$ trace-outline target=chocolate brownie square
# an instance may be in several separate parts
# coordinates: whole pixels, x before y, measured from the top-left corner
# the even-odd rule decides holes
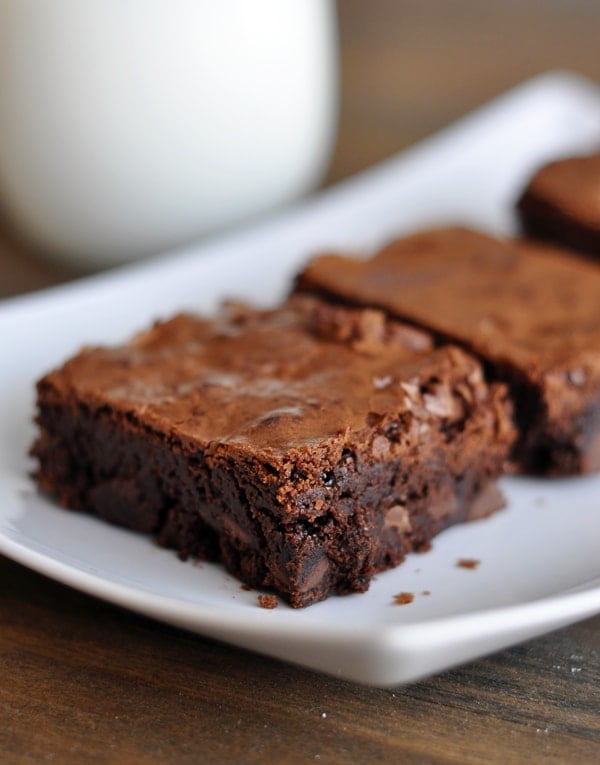
[[[483,361],[495,379],[509,382],[516,405],[516,415],[521,434],[513,456],[522,471],[550,475],[565,475],[600,471],[600,271],[594,262],[571,257],[568,252],[522,241],[496,239],[468,229],[454,228],[422,232],[391,243],[369,261],[327,254],[311,262],[299,277],[296,289],[350,305],[370,306],[385,310],[388,316],[407,321],[433,332],[443,342],[453,341],[475,353]]]
[[[517,203],[517,209],[524,232],[531,237],[547,240],[596,256],[600,256],[600,152],[589,155],[565,158],[546,164],[534,174]]]
[[[250,586],[272,589],[297,608],[333,594],[365,591],[374,573],[399,564],[409,551],[427,549],[432,536],[449,524],[484,516],[503,504],[495,485],[515,437],[505,386],[485,384],[480,364],[469,354],[451,345],[433,350],[429,334],[385,318],[380,311],[340,309],[298,296],[277,310],[260,310],[238,305],[226,306],[213,321],[185,314],[157,324],[122,347],[86,349],[38,383],[38,419],[40,435],[32,450],[39,461],[37,481],[66,507],[88,511],[115,523],[152,534],[181,554],[221,560],[228,570]]]

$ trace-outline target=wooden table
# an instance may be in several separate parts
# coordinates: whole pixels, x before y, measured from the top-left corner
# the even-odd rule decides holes
[[[0,762],[13,763],[305,762],[502,763],[590,763],[600,761],[600,616],[429,680],[392,691],[365,688],[266,659],[158,624],[77,593],[0,557]],[[475,0],[423,0],[419,2],[340,0],[342,94],[339,138],[329,178],[331,183],[405,147],[518,81],[550,68],[569,67],[600,81],[600,9],[594,1],[480,3]],[[7,296],[53,284],[75,276],[36,259],[6,226],[0,228],[0,296]]]

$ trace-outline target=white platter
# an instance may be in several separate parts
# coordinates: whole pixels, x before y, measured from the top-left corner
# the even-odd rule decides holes
[[[508,507],[487,520],[450,529],[437,538],[431,553],[411,556],[400,568],[377,577],[367,594],[331,599],[298,612],[282,604],[271,612],[257,607],[257,593],[245,591],[216,564],[182,564],[172,552],[157,548],[151,540],[79,514],[62,511],[35,492],[26,451],[33,438],[34,380],[84,343],[119,341],[156,318],[183,308],[210,311],[223,297],[234,295],[269,304],[283,295],[299,265],[317,249],[370,249],[390,237],[423,225],[459,221],[506,233],[514,226],[511,206],[526,177],[537,164],[560,153],[587,149],[600,143],[600,90],[572,75],[549,74],[524,85],[415,148],[271,220],[146,264],[116,271],[45,292],[5,301],[0,306],[0,552],[27,566],[81,590],[166,622],[250,649],[359,682],[386,686],[411,681],[600,612],[600,476],[556,481],[504,479]],[[414,592],[414,601],[404,607],[392,604],[397,592]],[[475,558],[481,563],[474,571],[456,566],[460,558]]]

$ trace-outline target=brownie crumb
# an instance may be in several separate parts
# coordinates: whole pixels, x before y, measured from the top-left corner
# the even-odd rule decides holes
[[[458,560],[456,566],[462,568],[474,570],[479,566],[481,561],[476,559],[462,558]]]
[[[252,591],[253,588],[247,584],[243,583],[242,583],[240,587],[241,590],[246,591]]]
[[[278,603],[277,599],[274,595],[270,594],[258,595],[258,603],[261,608],[266,609],[273,609],[277,607]]]
[[[430,596],[431,594],[432,593],[428,590],[423,590],[421,594],[424,596]]]
[[[412,603],[414,599],[414,594],[407,592],[402,592],[394,595],[394,603],[397,605],[404,605]]]

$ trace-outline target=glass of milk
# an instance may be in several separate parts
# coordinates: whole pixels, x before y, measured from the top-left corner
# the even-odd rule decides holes
[[[337,103],[336,36],[334,0],[0,0],[0,206],[17,228],[41,253],[83,268],[106,267],[167,250],[287,202],[314,188],[322,178],[333,142]]]

